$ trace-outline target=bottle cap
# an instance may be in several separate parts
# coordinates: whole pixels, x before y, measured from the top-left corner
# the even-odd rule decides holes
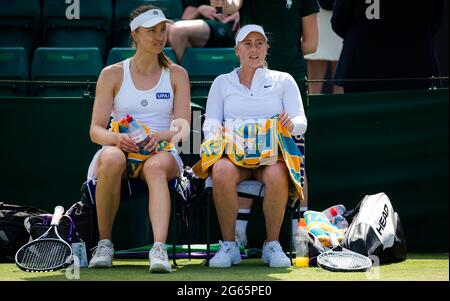
[[[336,216],[337,215],[337,211],[336,208],[331,208],[330,211],[331,216]]]
[[[121,118],[119,121],[119,124],[126,125],[127,123],[126,117],[123,117],[125,118]]]
[[[127,122],[129,122],[133,121],[133,117],[131,115],[127,114],[126,117]]]
[[[301,218],[298,223],[298,227],[306,227],[306,223],[304,218]]]

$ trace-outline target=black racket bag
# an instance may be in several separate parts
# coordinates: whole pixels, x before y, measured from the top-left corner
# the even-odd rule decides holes
[[[10,262],[14,261],[14,256],[18,249],[28,242],[29,238],[29,234],[24,225],[24,221],[27,217],[38,216],[42,214],[48,214],[48,212],[42,210],[34,207],[8,204],[0,202],[0,262]]]

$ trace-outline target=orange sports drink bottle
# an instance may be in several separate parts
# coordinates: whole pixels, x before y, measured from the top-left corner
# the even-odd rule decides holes
[[[295,237],[295,252],[296,250],[295,265],[297,267],[308,267],[309,265],[309,248],[308,243],[309,239],[308,236],[308,232],[304,218],[302,218],[299,222],[297,231]]]

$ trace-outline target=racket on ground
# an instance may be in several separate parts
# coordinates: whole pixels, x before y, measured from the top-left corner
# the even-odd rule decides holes
[[[335,235],[331,233],[330,238],[333,248],[330,250],[321,254],[317,258],[317,264],[322,268],[326,270],[337,272],[361,272],[369,270],[372,266],[372,261],[367,257],[347,249],[343,248],[339,243]]]
[[[22,270],[29,272],[48,272],[57,270],[69,266],[72,259],[72,250],[69,244],[62,239],[59,234],[57,228],[64,211],[63,206],[57,206],[55,208],[50,227],[43,235],[21,247],[17,252],[15,256],[16,265]]]

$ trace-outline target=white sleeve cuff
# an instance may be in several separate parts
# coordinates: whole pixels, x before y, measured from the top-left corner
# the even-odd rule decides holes
[[[291,119],[294,125],[291,135],[297,136],[298,135],[302,135],[306,133],[307,125],[307,120],[305,116],[304,115],[300,115]]]

